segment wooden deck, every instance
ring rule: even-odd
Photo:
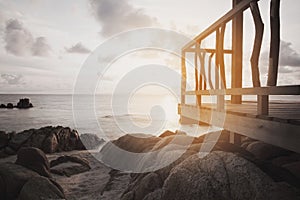
[[[216,104],[210,104],[204,103],[199,107],[195,105],[179,105],[179,113],[183,119],[188,119],[209,124],[229,130],[236,133],[256,139],[300,153],[300,102],[269,102],[269,115],[257,115],[257,103],[249,101],[241,104],[231,104],[230,102],[226,102],[224,111],[218,111],[216,108]]]
[[[270,43],[269,58],[267,78],[267,85],[262,85],[260,78],[262,75],[260,71],[261,65],[259,61],[264,32],[264,23],[260,13],[258,0],[232,0],[233,8],[183,47],[181,61],[181,103],[178,108],[180,116],[181,122],[193,123],[198,124],[202,122],[208,124],[228,130],[234,136],[232,142],[239,143],[240,134],[249,137],[271,144],[300,153],[300,85],[286,85],[278,86],[277,82],[279,63],[280,45],[280,0],[270,0],[270,10],[264,12],[270,12]],[[243,67],[244,57],[243,50],[244,32],[243,27],[249,25],[244,23],[243,17],[246,10],[250,10],[253,18],[255,33],[252,52],[250,60],[251,68],[252,86],[249,88],[243,88]],[[272,95],[276,95],[283,96],[283,99],[287,99],[288,95],[297,95],[299,98],[299,102],[291,102],[287,101],[275,102],[270,101]],[[229,23],[231,26],[231,48],[224,49],[225,30]],[[243,95],[251,95],[256,97],[257,102],[242,102]],[[216,104],[208,104],[203,101],[205,96],[214,96],[216,100]],[[190,88],[187,79],[192,71],[194,74],[194,87]],[[187,96],[191,96],[195,97],[195,105],[186,104]],[[187,57],[194,57],[194,65],[192,69],[187,64]],[[204,45],[209,37],[215,38],[213,42],[210,46]],[[230,63],[225,62],[224,55],[231,56]],[[225,100],[225,96],[230,96],[231,102]],[[229,68],[224,66],[230,64]]]

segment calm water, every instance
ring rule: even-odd
[[[111,139],[116,138],[126,133],[145,133],[157,135],[168,129],[174,131],[178,129],[188,130],[191,135],[207,132],[207,127],[189,126],[181,127],[178,122],[179,118],[177,114],[177,100],[170,96],[149,96],[141,95],[131,99],[124,106],[124,99],[120,96],[116,98],[118,101],[112,105],[112,98],[107,95],[92,97],[94,101],[90,101],[91,96],[80,96],[78,101],[72,106],[72,95],[40,95],[0,94],[0,103],[6,104],[10,102],[16,105],[20,98],[29,97],[34,106],[32,109],[0,109],[0,130],[9,131],[20,131],[32,128],[38,128],[50,125],[54,126],[58,125],[67,126],[77,129],[81,133],[95,133]],[[77,120],[74,120],[74,113]]]

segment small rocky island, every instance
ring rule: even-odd
[[[4,108],[11,109],[16,108],[21,109],[25,109],[32,108],[33,106],[33,104],[31,103],[29,98],[22,98],[24,99],[19,99],[19,103],[18,101],[17,105],[13,105],[13,103],[8,103],[7,105],[3,104],[0,105],[0,108]]]

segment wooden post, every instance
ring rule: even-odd
[[[241,146],[241,135],[238,134],[233,132],[230,132],[229,141],[231,143],[239,146],[240,144]]]
[[[267,85],[270,86],[276,86],[277,82],[278,68],[279,52],[280,48],[280,0],[271,0],[270,16],[271,28],[271,40],[270,44],[269,65],[268,78]]]
[[[266,95],[258,95],[257,98],[258,105],[257,106],[257,114],[260,115],[268,115],[269,113],[269,97]]]
[[[241,88],[242,86],[242,80],[243,50],[243,13],[241,12],[234,17],[232,21],[232,48],[233,52],[232,57],[232,74],[231,87],[234,88]],[[236,104],[241,104],[242,100],[242,96],[240,95],[232,95],[231,98],[231,103]],[[234,7],[243,0],[233,0],[233,7]]]
[[[186,61],[185,59],[186,55],[185,51],[182,51],[181,62],[181,105],[185,105],[185,100],[186,84]]]
[[[216,72],[215,70],[216,78],[216,84],[215,88],[218,89],[220,89],[220,82],[223,89],[224,84],[223,86],[222,73],[221,76],[221,82],[220,79],[220,68],[224,67],[220,61],[222,61],[221,59],[223,52],[221,51],[222,45],[221,43],[223,42],[222,39],[223,38],[222,33],[224,36],[224,32],[222,29],[224,28],[221,28],[221,32],[220,29],[219,27],[216,31]],[[225,96],[223,95],[217,95],[217,111],[223,112],[225,108]],[[225,75],[225,72],[224,73]]]
[[[198,75],[201,74],[201,72],[199,74],[198,66],[198,55],[200,52],[200,43],[198,42],[196,42],[195,48],[194,61],[195,73],[195,77],[196,91],[201,90],[202,88],[202,84],[201,75]],[[197,95],[196,97],[197,101],[197,106],[201,107],[201,95]],[[200,77],[200,81],[199,79]]]
[[[256,87],[260,87],[261,85],[260,80],[259,65],[258,67],[259,62],[259,58],[261,49],[262,39],[263,39],[264,25],[261,17],[259,8],[257,2],[251,2],[250,5],[251,11],[255,25],[255,39],[254,43],[253,48],[251,59],[252,78],[253,86]]]

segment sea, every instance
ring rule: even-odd
[[[77,130],[79,134],[86,133],[93,133],[104,139],[115,139],[127,133],[141,133],[154,135],[158,135],[167,130],[175,131],[176,130],[181,130],[186,132],[190,135],[198,136],[217,129],[216,127],[210,127],[194,125],[181,125],[179,122],[179,115],[177,114],[178,100],[170,95],[139,95],[129,98],[125,95],[114,96],[108,95],[80,95],[74,96],[70,94],[0,94],[0,104],[12,103],[16,105],[20,98],[29,98],[34,107],[29,109],[0,109],[0,130],[8,132],[14,131],[17,132],[33,128],[40,128],[46,126],[61,126],[70,127]]]

